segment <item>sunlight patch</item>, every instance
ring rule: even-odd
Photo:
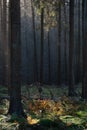
[[[27,118],[28,124],[32,125],[36,124],[41,120],[37,119],[32,119],[31,116],[28,116]]]

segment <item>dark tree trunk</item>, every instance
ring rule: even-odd
[[[41,43],[40,56],[40,83],[43,84],[43,51],[44,37],[44,8],[42,8],[41,13]]]
[[[33,0],[31,0],[31,4],[32,14],[32,18],[33,28],[33,32],[34,46],[34,82],[37,82],[38,80],[38,73],[37,60],[37,56],[36,43],[36,39],[35,26],[35,15],[34,11]]]
[[[2,55],[1,50],[1,0],[0,2],[0,61],[2,61],[2,58],[1,53]],[[0,62],[0,86],[1,84],[2,79],[1,81],[2,78],[2,64]]]
[[[70,12],[69,17],[69,23],[70,27],[69,38],[69,88],[68,95],[70,96],[74,96],[75,94],[74,81],[74,0],[70,0],[70,4],[69,11],[70,11],[69,14]]]
[[[1,74],[1,78],[0,76],[1,80],[0,84],[1,83],[2,86],[3,84],[3,75],[2,77],[3,73],[3,45],[2,40],[3,42],[2,38],[3,39],[2,26],[2,21],[3,17],[2,19],[3,13],[3,12],[2,8],[3,10],[2,6],[3,8],[2,0],[0,2],[0,17],[1,15],[0,19],[1,17],[0,22],[0,37],[1,35],[0,40],[0,52],[1,64],[0,68],[1,66],[1,72],[0,70]]]
[[[51,65],[50,62],[51,64],[50,59],[50,28],[48,31],[48,83],[51,84]]]
[[[10,27],[10,43],[9,45],[11,54],[10,57],[11,55],[10,60],[10,67],[11,71],[10,78],[10,105],[8,113],[11,114],[16,114],[17,116],[22,115],[24,116],[23,107],[22,108],[21,97],[21,73],[20,75],[21,69],[21,47],[20,32],[20,0],[10,0],[9,7],[9,11]]]
[[[83,76],[82,89],[82,97],[83,99],[87,99],[87,0],[83,0],[83,1],[82,5],[83,3],[82,8],[83,8],[82,11],[83,11],[82,14],[83,15],[82,18],[82,23],[83,25],[82,26],[83,30],[82,28],[83,38]]]
[[[64,67],[64,73],[65,73],[64,77],[65,75],[64,79],[64,83],[67,84],[68,84],[68,72],[67,59],[67,26],[66,28],[67,22],[67,18],[66,9],[66,5],[64,3],[64,19],[65,23],[64,34],[64,64],[65,62]]]
[[[58,78],[57,76],[58,81],[58,85],[61,85],[61,1],[59,4],[59,10],[58,14],[59,12],[58,25]]]
[[[77,72],[76,76],[77,74],[76,79],[76,83],[79,83],[81,80],[81,61],[80,63],[81,57],[80,58],[81,54],[81,43],[80,30],[80,1],[78,0],[78,41],[77,45],[78,43],[77,48],[77,71],[75,72]]]
[[[7,84],[6,77],[7,77],[6,72],[6,61],[7,57],[6,59],[7,48],[5,47],[7,47],[6,40],[6,0],[2,0],[2,9],[1,7],[2,11],[1,9],[2,17],[1,27],[2,31],[2,41],[1,39],[2,45],[2,84],[5,85]]]
[[[28,86],[29,82],[28,74],[29,70],[28,72],[29,64],[29,52],[28,39],[28,32],[27,25],[28,21],[27,16],[27,9],[28,9],[27,5],[26,0],[24,0],[24,11],[25,9],[24,16],[26,25],[25,23],[24,28],[24,35],[25,33],[24,37],[25,35],[24,39],[25,38],[26,52],[26,60],[27,58],[26,65],[26,83]]]

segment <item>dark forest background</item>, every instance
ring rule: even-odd
[[[41,26],[41,12],[36,2],[34,5],[34,7],[32,7],[32,0],[21,0],[21,40],[22,44],[21,48],[22,52],[21,54],[22,58],[21,65],[22,83],[25,84],[30,84],[37,81],[40,82],[40,79],[41,75],[42,75],[42,78],[44,84],[54,84],[58,85],[62,84],[66,85],[68,83],[69,77],[69,35],[70,33],[69,28],[70,30],[69,23],[69,7],[71,8],[69,5],[69,1],[63,1],[65,0],[60,1],[60,4],[56,7],[55,3],[49,2],[51,4],[47,5],[46,1],[44,4],[44,15],[43,17],[44,21],[42,29]],[[72,36],[74,41],[73,58],[73,63],[74,83],[76,84],[80,82],[81,82],[82,72],[82,0],[75,0],[74,5],[74,36]],[[0,83],[3,84],[2,81],[5,80],[4,84],[5,83],[8,84],[5,78],[8,73],[9,70],[8,65],[9,39],[9,32],[8,34],[9,28],[9,22],[8,15],[9,15],[8,11],[9,5],[5,2],[6,9],[5,7],[4,7],[0,8],[0,10],[4,9],[1,11],[0,16],[2,16],[0,22],[0,31],[3,33],[0,33],[0,59],[1,57],[0,64]],[[43,45],[41,45],[41,33],[43,30]],[[41,54],[41,46],[43,46],[42,52]],[[42,63],[42,74],[41,74],[41,65]],[[44,57],[43,58],[42,62],[41,64],[41,57]],[[3,13],[5,13],[4,17]],[[51,16],[46,16],[49,15]]]

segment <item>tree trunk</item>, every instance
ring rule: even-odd
[[[83,10],[82,15],[83,15],[82,18],[82,29],[83,37],[82,35],[83,39],[83,75],[82,88],[82,97],[83,99],[87,99],[87,0],[83,0],[82,7],[82,12]]]
[[[70,12],[69,17],[69,23],[70,27],[69,40],[69,88],[68,95],[70,96],[74,96],[75,94],[74,81],[74,0],[70,0],[70,7],[69,12],[70,10],[69,14]]]
[[[0,84],[3,85],[3,46],[2,39],[3,35],[2,30],[2,18],[3,20],[2,15],[2,11],[3,13],[2,6],[3,8],[2,0],[0,2],[0,56],[1,60],[0,67],[0,71],[1,75],[0,76],[1,80]]]
[[[4,85],[5,87],[6,83],[6,76],[7,78],[6,73],[6,58],[7,60],[6,55],[7,51],[6,46],[7,46],[6,41],[6,0],[2,0],[2,6],[1,10],[2,16],[1,14],[2,19],[1,26],[2,40],[1,38],[2,46],[2,85]]]
[[[26,48],[26,61],[27,59],[26,64],[26,83],[28,86],[29,82],[28,74],[29,62],[29,53],[28,40],[28,34],[27,21],[28,23],[27,14],[27,9],[28,9],[27,5],[26,0],[24,0],[24,11],[25,9],[24,14],[25,22],[26,24],[24,26],[24,35],[25,33],[24,37]]]
[[[51,66],[50,62],[51,64],[50,59],[50,28],[48,31],[48,70],[49,68],[48,73],[48,83],[51,84]]]
[[[18,116],[24,115],[23,109],[21,101],[21,72],[20,74],[21,70],[21,47],[20,32],[20,0],[10,0],[9,7],[9,11],[10,27],[10,46],[9,44],[11,54],[10,57],[11,55],[10,60],[10,67],[11,71],[10,78],[10,105],[8,113],[11,114],[16,114]]]
[[[44,9],[42,7],[41,14],[41,43],[40,56],[40,83],[43,84],[43,51],[44,37]]]
[[[81,61],[80,63],[81,57],[80,58],[81,54],[80,56],[81,52],[81,44],[80,31],[80,1],[78,0],[78,41],[77,45],[78,43],[77,48],[77,71],[75,72],[77,72],[76,76],[77,74],[76,79],[76,83],[79,83],[81,80]]]
[[[64,79],[64,83],[67,84],[68,84],[68,72],[67,59],[67,29],[66,24],[67,26],[67,20],[66,9],[66,5],[64,3],[64,19],[65,23],[64,34],[64,63],[65,61],[64,68],[64,73],[65,73],[64,77],[65,75]]]
[[[33,0],[31,0],[31,4],[32,14],[32,18],[33,28],[33,32],[34,46],[34,82],[37,82],[38,80],[38,73],[37,60],[37,56],[36,43],[36,39],[35,26],[35,16],[33,4]]]
[[[58,81],[58,85],[61,85],[61,3],[59,3],[59,12],[57,13],[59,13],[58,26],[58,79],[57,77]]]

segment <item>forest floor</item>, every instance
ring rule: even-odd
[[[49,86],[45,85],[41,87],[38,85],[34,86],[36,85],[31,84],[30,86],[23,86],[22,89],[22,101],[24,108],[24,110],[27,115],[27,120],[23,118],[19,118],[15,115],[12,115],[11,117],[8,115],[6,115],[9,105],[9,98],[7,94],[7,88],[3,87],[0,87],[0,126],[0,130],[87,130],[87,103],[86,101],[82,101],[80,95],[80,87],[81,85],[76,86],[77,94],[78,94],[77,97],[72,98],[67,96],[67,87],[65,86],[63,86],[60,88],[56,86]]]

